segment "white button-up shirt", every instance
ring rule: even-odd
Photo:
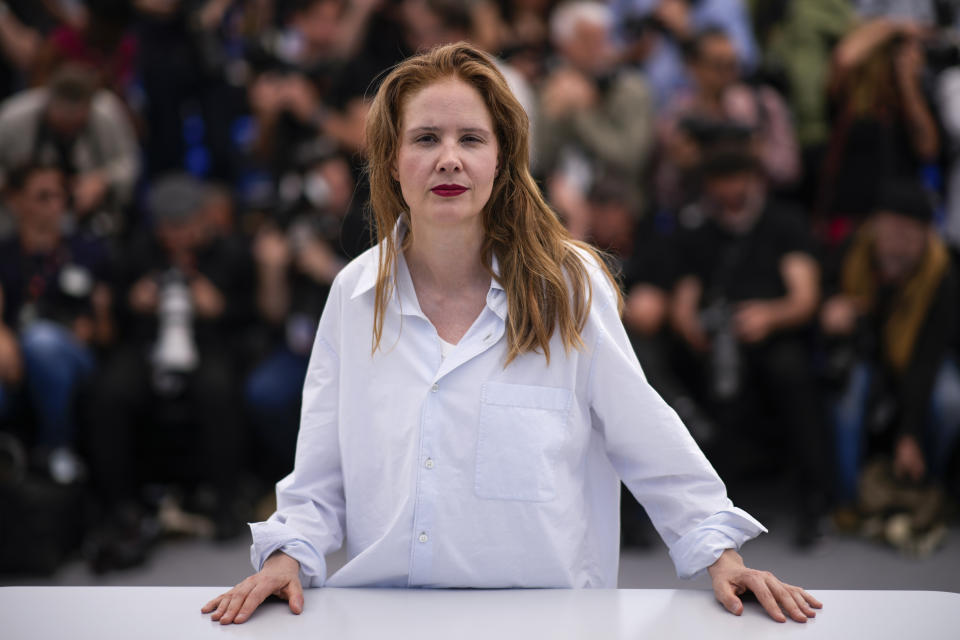
[[[397,261],[397,284],[387,306],[380,350],[371,352],[378,255],[376,246],[350,263],[336,278],[321,318],[306,377],[294,471],[277,484],[277,510],[266,522],[252,523],[251,561],[257,570],[277,548],[299,561],[303,586],[490,587],[616,587],[619,556],[619,479],[636,495],[669,548],[679,576],[687,578],[707,568],[726,548],[736,548],[767,529],[728,499],[724,485],[675,413],[648,384],[621,323],[611,286],[595,263],[588,263],[594,297],[582,336],[584,348],[565,352],[558,331],[553,334],[549,366],[542,354],[525,353],[505,367],[507,298],[501,286],[492,278],[485,306],[469,330],[444,359],[436,330],[421,310],[402,252]],[[346,535],[348,562],[328,578],[324,556],[340,548]]]

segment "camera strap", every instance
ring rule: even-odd
[[[753,245],[755,234],[764,214],[761,217],[751,229],[742,235],[724,234],[733,237],[731,241],[724,246],[713,272],[714,276],[711,281],[708,291],[708,298],[710,302],[726,298],[730,286],[734,281],[736,272],[741,263],[749,254],[749,250]]]

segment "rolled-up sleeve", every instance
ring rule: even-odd
[[[325,555],[338,549],[343,542],[345,507],[338,432],[339,358],[334,345],[338,344],[340,288],[335,281],[320,321],[305,380],[294,470],[276,485],[277,510],[267,521],[250,524],[252,534],[251,559],[254,568],[259,571],[267,558],[278,549],[300,562],[300,579],[304,586],[321,587],[327,579]]]
[[[724,484],[676,414],[648,383],[627,336],[613,301],[612,289],[601,278],[594,278],[594,303],[590,313],[589,328],[594,349],[588,382],[588,392],[592,422],[603,436],[608,457],[623,482],[644,507],[661,537],[668,546],[679,577],[693,577],[711,565],[726,548],[739,549],[742,544],[766,531],[765,527],[730,501]]]

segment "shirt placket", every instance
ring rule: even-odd
[[[444,421],[442,407],[445,377],[456,368],[465,364],[496,344],[504,332],[503,318],[490,310],[484,310],[488,317],[465,336],[461,344],[441,363],[424,400],[421,414],[420,433],[410,568],[408,580],[408,586],[420,586],[432,583],[431,571],[438,537],[441,532],[437,516],[438,504],[442,491],[440,486],[444,460],[437,458],[437,440]]]
[[[435,459],[435,443],[440,413],[438,405],[440,388],[435,381],[428,391],[424,400],[420,428],[420,444],[418,454],[418,465],[410,568],[408,581],[410,586],[429,584],[434,554],[436,530],[436,519],[438,462],[443,462]]]

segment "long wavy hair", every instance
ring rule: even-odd
[[[492,120],[499,147],[499,174],[495,177],[491,194],[481,214],[484,236],[481,258],[484,267],[503,286],[508,302],[506,329],[508,348],[505,366],[523,352],[542,352],[549,365],[551,336],[558,328],[566,351],[583,346],[581,335],[591,305],[592,289],[584,258],[577,250],[593,258],[602,269],[616,292],[618,308],[622,306],[618,285],[597,252],[587,244],[573,239],[543,198],[529,171],[529,119],[490,57],[466,43],[443,45],[399,63],[383,80],[372,103],[366,126],[371,203],[379,245],[379,266],[376,289],[372,352],[380,348],[386,304],[393,292],[398,251],[405,250],[412,234],[407,234],[398,248],[393,232],[398,219],[408,208],[392,172],[399,148],[404,104],[408,96],[438,81],[456,77],[474,87],[483,98]],[[491,255],[498,259],[499,275],[493,273]]]

